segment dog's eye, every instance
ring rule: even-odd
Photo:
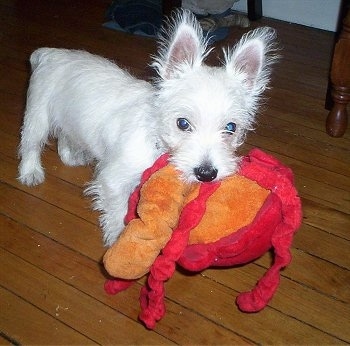
[[[187,119],[183,118],[178,118],[177,121],[177,125],[180,130],[190,132],[192,131],[192,129],[191,125]]]
[[[227,124],[225,128],[226,133],[231,134],[233,134],[236,130],[236,124],[233,122],[231,122]]]

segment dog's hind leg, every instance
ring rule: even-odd
[[[61,133],[58,137],[58,152],[61,159],[64,164],[70,166],[75,166],[86,165],[92,162],[92,158],[87,151],[82,149],[72,141],[65,136]]]
[[[35,91],[35,87],[28,93],[26,113],[25,111],[24,121],[21,133],[21,140],[19,148],[19,156],[21,160],[19,166],[19,174],[18,178],[20,182],[28,186],[40,184],[44,181],[44,171],[41,162],[41,152],[48,139],[50,128],[46,103],[43,103],[41,97]]]

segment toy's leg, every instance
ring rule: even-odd
[[[276,268],[270,268],[262,278],[261,278],[256,285],[251,291],[242,293],[237,297],[236,302],[240,310],[247,312],[257,312],[263,309],[268,303],[273,296],[279,285],[279,270],[281,269],[274,267]]]
[[[112,280],[107,280],[105,283],[104,288],[107,293],[110,294],[114,295],[124,290],[125,290],[135,283],[135,281],[133,280],[128,280],[114,279]]]
[[[146,286],[142,287],[140,297],[140,301],[141,311],[139,315],[139,319],[145,324],[148,329],[154,329],[156,323],[166,314],[166,309],[164,301],[165,293],[164,283],[153,279],[154,278],[149,277],[148,284],[152,283],[150,288]]]
[[[149,329],[153,329],[158,321],[163,317],[166,311],[164,300],[165,294],[164,282],[168,280],[173,274],[175,270],[177,261],[180,257],[188,242],[190,232],[200,221],[207,200],[220,185],[220,184],[204,184],[200,186],[199,197],[189,202],[182,210],[182,214],[176,229],[172,233],[171,238],[163,249],[161,254],[157,257],[152,266],[150,272],[146,286],[142,288],[140,298],[141,311],[139,317]]]
[[[241,293],[237,298],[236,302],[240,310],[247,312],[256,312],[262,310],[269,302],[272,298],[278,287],[280,282],[280,270],[289,264],[291,260],[290,246],[292,241],[293,232],[281,231],[285,225],[281,225],[279,230],[276,230],[276,234],[282,234],[282,236],[273,236],[272,243],[275,253],[275,260],[272,266],[258,282],[254,288],[250,291]]]

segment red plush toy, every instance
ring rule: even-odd
[[[300,225],[301,219],[301,204],[293,183],[293,172],[274,158],[255,148],[243,159],[239,173],[220,182],[189,185],[181,181],[175,169],[168,164],[166,154],[159,158],[152,167],[145,171],[140,186],[133,194],[130,199],[126,228],[120,237],[104,256],[104,263],[108,272],[118,279],[108,280],[105,285],[105,290],[111,294],[115,294],[127,288],[139,277],[149,272],[147,285],[141,289],[141,309],[140,318],[148,328],[152,329],[165,313],[164,296],[164,282],[171,277],[177,264],[188,270],[197,272],[209,267],[235,266],[250,262],[265,254],[270,249],[274,249],[274,263],[251,291],[242,293],[237,297],[237,305],[242,311],[255,312],[265,307],[275,292],[279,284],[281,269],[289,264],[291,260],[290,248],[294,234]]]

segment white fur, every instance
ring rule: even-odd
[[[96,161],[95,177],[86,192],[93,196],[95,209],[102,211],[100,220],[105,244],[111,246],[123,229],[128,197],[139,182],[141,174],[162,152],[169,151],[171,159],[185,180],[190,182],[207,181],[221,179],[237,170],[239,162],[236,151],[243,141],[247,131],[251,129],[262,93],[267,86],[272,58],[274,31],[268,28],[261,28],[245,35],[235,48],[224,51],[225,63],[220,67],[209,67],[203,63],[208,53],[207,42],[198,23],[189,12],[180,11],[165,25],[160,38],[159,54],[154,59],[153,65],[159,77],[154,85],[138,80],[106,59],[82,51],[45,48],[38,49],[31,55],[32,74],[29,87],[19,153],[21,159],[19,167],[19,180],[26,185],[35,185],[44,181],[44,173],[40,158],[41,152],[50,135],[58,138],[58,151],[63,162],[68,165],[81,165]],[[187,120],[189,127],[181,130],[178,123],[179,117]],[[230,132],[232,123],[236,124],[235,132]]]

